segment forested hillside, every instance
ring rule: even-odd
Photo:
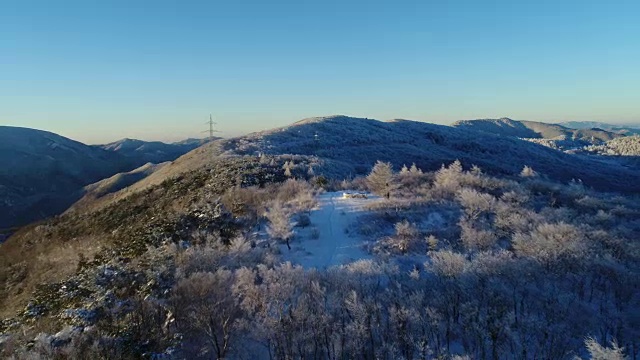
[[[427,173],[415,165],[393,170],[391,165],[379,162],[367,177],[337,183],[291,166],[292,157],[222,157],[206,169],[170,180],[101,210],[78,217],[62,217],[23,231],[4,245],[0,276],[4,285],[2,308],[7,319],[1,325],[0,351],[20,357],[132,358],[145,357],[192,358],[407,358],[539,358],[571,359],[577,356],[639,356],[640,246],[636,235],[640,232],[638,197],[594,192],[577,182],[564,185],[547,180],[533,168],[524,168],[519,176],[509,179],[486,175],[477,166],[467,172],[459,161]],[[300,251],[325,237],[316,234],[331,230],[313,223],[316,196],[326,190],[373,191],[382,197],[347,218],[356,217],[340,231],[362,243],[363,258],[343,259],[336,267],[314,270]],[[314,168],[308,158],[297,157],[298,164]],[[43,263],[27,262],[27,254],[41,258]],[[56,278],[44,270],[56,268]]]
[[[612,163],[604,163],[591,158],[572,155],[515,138],[495,135],[484,132],[408,120],[382,121],[341,116],[332,116],[303,120],[290,126],[223,141],[223,146],[229,154],[294,154],[313,155],[333,162],[323,171],[339,178],[365,174],[376,160],[390,161],[397,167],[407,162],[416,164],[424,170],[436,170],[444,163],[449,163],[457,159],[469,166],[476,164],[490,174],[515,175],[526,165],[531,166],[553,179],[563,182],[579,179],[587,186],[603,190],[640,192],[640,184],[635,180],[640,174],[640,169],[632,169]]]
[[[640,266],[640,201],[636,167],[595,157],[568,154],[515,138],[404,120],[390,122],[336,116],[306,119],[287,127],[209,143],[163,166],[148,166],[87,186],[87,197],[68,213],[22,228],[0,247],[0,357],[35,358],[316,359],[361,358],[398,359],[520,359],[629,358],[640,356]]]

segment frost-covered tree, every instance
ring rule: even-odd
[[[415,225],[410,223],[406,221],[399,222],[395,224],[395,229],[396,233],[393,241],[394,243],[402,253],[406,253],[411,247],[412,243],[416,241],[419,233]]]
[[[521,256],[526,256],[537,260],[547,267],[564,257],[581,258],[585,253],[587,249],[585,242],[585,234],[579,229],[572,225],[564,223],[550,224],[552,223],[546,223],[538,226],[529,234],[518,233],[513,236],[513,246],[516,253]]]
[[[537,176],[537,172],[536,172],[530,167],[526,165],[525,165],[522,170],[520,174],[521,177],[528,178],[535,177]]]
[[[474,164],[471,169],[470,172],[470,174],[475,176],[479,176],[483,175],[481,168]]]
[[[286,161],[283,166],[284,174],[287,177],[292,177],[292,170],[295,169],[295,165],[293,160],[289,161]]]
[[[460,189],[463,172],[462,166],[459,160],[456,160],[447,167],[443,165],[439,171],[437,171],[435,175],[434,188],[443,195],[457,192]]]
[[[591,360],[625,360],[626,358],[624,355],[623,348],[620,348],[616,341],[612,341],[610,347],[606,347],[599,344],[597,340],[592,337],[588,337],[585,341],[585,345],[589,353]]]
[[[431,262],[426,264],[426,268],[430,269],[440,276],[454,278],[459,276],[464,272],[468,265],[468,263],[463,254],[453,252],[449,250],[442,250],[440,251],[430,252]]]
[[[414,162],[409,170],[409,172],[412,174],[423,174],[422,170],[417,167],[415,163]]]
[[[471,251],[478,250],[487,250],[494,246],[497,240],[495,233],[489,229],[478,229],[468,220],[464,219],[459,222],[461,230],[461,240],[466,249]]]
[[[289,250],[291,249],[290,240],[294,234],[293,231],[293,227],[290,220],[291,215],[288,209],[279,201],[274,201],[267,211],[266,216],[269,222],[267,228],[267,232],[273,239],[280,240],[285,242]]]
[[[432,234],[425,238],[426,244],[427,242],[427,247],[429,251],[434,251],[438,249],[439,240]]]
[[[378,161],[374,166],[371,172],[367,177],[367,184],[370,190],[375,193],[381,196],[390,197],[390,193],[394,188],[395,184],[394,183],[395,181],[391,163],[386,162]]]
[[[306,212],[308,215],[317,204],[317,201],[315,196],[311,190],[301,192],[291,201],[294,211],[299,212]]]
[[[312,186],[307,182],[303,180],[289,179],[279,187],[276,196],[278,200],[285,204],[292,202],[295,198],[302,194],[310,194],[314,191]]]
[[[469,219],[474,220],[478,219],[483,213],[487,213],[492,211],[496,202],[495,198],[489,194],[481,193],[473,189],[465,188],[457,192],[457,198],[463,207],[465,212]]]

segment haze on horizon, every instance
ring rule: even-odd
[[[507,116],[517,119],[552,122],[582,120],[627,123],[639,121],[640,46],[639,1],[598,2],[570,1],[515,2],[500,0],[490,3],[470,1],[434,2],[323,1],[245,2],[200,1],[183,4],[167,1],[51,2],[42,0],[4,3],[0,8],[0,124],[45,129],[86,143],[102,143],[128,137],[150,140],[173,140],[204,136],[209,112],[215,114],[225,137],[285,125],[306,117],[339,114],[380,119],[403,118],[446,124],[456,120]]]

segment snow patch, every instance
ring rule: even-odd
[[[310,213],[311,226],[303,229],[297,229],[297,237],[292,243],[292,251],[288,250],[285,244],[280,246],[283,261],[289,261],[307,268],[326,269],[330,267],[348,264],[362,259],[371,259],[372,255],[363,250],[367,241],[357,234],[349,231],[350,225],[357,221],[360,216],[367,213],[366,206],[374,202],[383,201],[378,197],[363,193],[367,197],[345,197],[343,192],[330,192],[319,195],[318,200],[318,207]],[[347,192],[352,194],[358,192]]]

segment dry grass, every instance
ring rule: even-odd
[[[89,260],[93,260],[94,255],[100,255],[98,261],[108,260],[109,255],[100,251],[101,248],[113,250],[119,256],[134,258],[144,251],[153,239],[148,236],[149,231],[163,231],[177,234],[178,221],[199,201],[216,198],[232,187],[239,184],[257,186],[282,181],[276,170],[260,165],[255,158],[230,157],[217,159],[210,162],[210,166],[183,174],[131,194],[97,211],[67,214],[49,220],[37,225],[31,225],[20,230],[2,245],[0,253],[0,318],[10,317],[24,309],[37,286],[61,281],[75,273],[81,253]],[[181,170],[188,171],[191,167],[185,166]],[[205,154],[198,158],[203,161]]]
[[[15,241],[8,243],[6,249],[3,245],[3,251],[0,255],[0,280],[4,286],[1,292],[0,301],[4,305],[0,307],[0,318],[9,317],[24,306],[38,284],[61,281],[76,272],[81,254],[90,260],[100,249],[100,241],[92,236],[78,238],[60,243],[53,238],[45,239],[40,243],[32,246],[26,247],[15,246]]]

